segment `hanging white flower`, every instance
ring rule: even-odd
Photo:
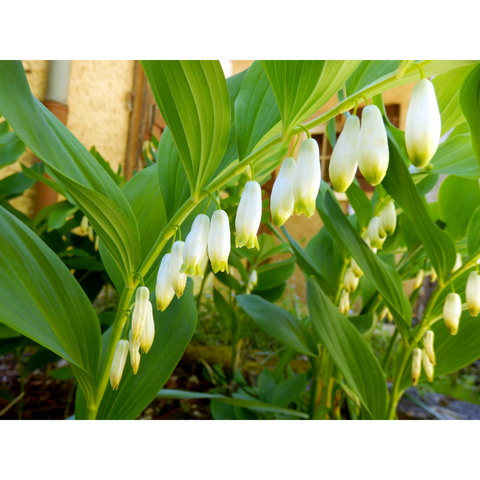
[[[259,249],[257,234],[260,225],[262,213],[262,201],[260,185],[255,181],[248,181],[245,185],[239,204],[237,211],[235,223],[236,231],[236,239],[235,241],[237,249],[244,246],[247,248],[255,248]]]
[[[212,269],[216,273],[219,271],[228,273],[228,260],[231,248],[230,229],[229,221],[227,213],[223,210],[217,210],[212,214],[210,229],[208,239],[208,256],[210,260]]]
[[[283,162],[278,175],[273,186],[270,201],[270,207],[272,216],[272,220],[275,225],[281,226],[291,217],[295,203],[293,191],[293,185],[295,174],[296,162],[292,157],[288,157]]]

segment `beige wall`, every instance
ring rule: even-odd
[[[68,101],[69,111],[67,126],[88,150],[94,145],[104,158],[109,161],[115,171],[124,163],[126,155],[130,116],[129,103],[129,94],[132,90],[134,77],[134,61],[95,61],[73,60],[71,67]],[[43,100],[45,95],[48,75],[48,61],[23,61],[23,63],[32,92],[38,99]],[[11,201],[13,206],[29,216],[33,215],[35,196],[35,187],[26,192],[23,196]],[[0,170],[0,179],[21,170],[20,162],[28,166],[32,166],[34,155],[28,150],[17,163]]]

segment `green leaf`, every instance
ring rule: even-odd
[[[359,223],[362,228],[367,228],[373,214],[373,210],[372,205],[369,200],[362,188],[361,188],[353,182],[346,192],[349,201],[352,207],[355,212],[357,219]]]
[[[288,240],[292,248],[297,263],[306,276],[313,276],[321,286],[327,294],[331,297],[335,294],[330,282],[324,277],[316,264],[305,250],[303,250],[300,246],[289,234],[284,226],[281,226],[282,231]]]
[[[241,308],[247,313],[258,326],[268,334],[300,353],[310,356],[318,356],[318,350],[314,339],[307,327],[286,310],[267,301],[255,295],[237,295],[236,299]]]
[[[449,138],[438,147],[437,151],[431,161],[433,168],[430,172],[434,173],[460,176],[465,178],[474,179],[480,178],[480,170],[479,163],[472,150],[472,143],[470,134],[459,134]]]
[[[189,280],[183,296],[179,299],[175,298],[164,312],[157,311],[154,307],[155,333],[155,339],[151,348],[147,354],[142,354],[140,365],[137,375],[133,374],[129,357],[127,360],[118,391],[115,391],[108,385],[98,411],[97,419],[135,419],[151,402],[164,385],[180,360],[195,330],[197,322],[197,313],[193,297],[193,282]],[[76,413],[76,418],[83,418],[85,406],[83,400],[77,394]],[[111,327],[103,335],[103,352],[106,352],[111,332]],[[149,301],[155,302],[155,293],[153,292]],[[102,364],[105,358],[102,354]]]
[[[91,146],[90,152],[95,159],[97,160],[100,165],[105,171],[120,188],[126,183],[126,179],[120,175],[120,173],[115,173],[112,169],[110,165],[102,156],[96,149],[95,146]],[[120,172],[120,167],[118,171]]]
[[[252,152],[262,139],[280,120],[280,114],[273,90],[265,71],[260,61],[254,61],[248,70],[243,81],[238,95],[235,102],[235,121],[239,159],[242,160]]]
[[[214,288],[214,302],[218,312],[222,318],[226,321],[233,335],[235,334],[237,326],[236,317],[235,313],[231,306],[227,302],[217,289]]]
[[[40,102],[32,95],[21,61],[0,61],[0,110],[17,134],[33,152],[49,166],[53,176],[61,182],[87,217],[121,271],[124,278],[128,278],[136,269],[140,260],[140,252],[137,225],[132,211],[128,202],[113,180],[99,163],[56,117]]]
[[[89,400],[93,400],[93,388],[99,364],[101,344],[99,323],[89,300],[65,265],[31,230],[1,207],[0,209],[0,243],[2,247],[0,258],[0,321],[11,328],[30,338],[70,362],[83,392]]]
[[[456,257],[456,250],[451,238],[434,223],[430,216],[423,199],[418,192],[407,168],[405,160],[402,155],[400,145],[404,144],[402,133],[386,121],[387,132],[389,139],[389,166],[382,185],[411,220],[416,231],[439,278],[443,279],[446,275],[450,273],[454,265]]]
[[[52,210],[48,218],[47,226],[48,225],[47,231],[49,232],[55,229],[58,229],[65,225],[67,218],[72,215],[78,210],[78,206],[72,206],[69,202],[65,201],[55,204],[56,208]]]
[[[480,207],[477,207],[474,212],[470,220],[467,230],[467,240],[468,252],[470,256],[476,255],[480,249]]]
[[[382,370],[370,348],[357,330],[339,311],[326,296],[314,280],[308,280],[307,301],[313,326],[318,338],[331,357],[344,378],[347,385],[353,390],[369,413],[375,419],[384,419],[387,405],[387,387]]]
[[[15,173],[6,177],[0,181],[0,198],[3,198],[7,200],[17,197],[23,194],[23,192],[34,185],[35,181],[30,179],[23,171],[21,172]],[[32,166],[30,170],[38,172],[43,172],[42,164],[37,163]]]
[[[277,413],[295,416],[301,418],[308,419],[308,415],[304,413],[274,405],[253,400],[248,400],[241,398],[232,398],[217,394],[209,394],[198,392],[191,392],[169,389],[163,389],[158,393],[157,398],[168,399],[213,399],[226,404],[246,408],[253,411]]]
[[[290,258],[286,260],[263,264],[257,268],[258,278],[258,283],[254,290],[269,290],[279,286],[285,282],[293,273],[295,268],[295,258]]]
[[[451,129],[465,121],[459,103],[459,90],[464,79],[473,69],[474,65],[467,66],[455,69],[441,75],[435,76],[432,81],[434,87],[439,108],[441,115],[441,134],[442,136]]]
[[[459,99],[460,107],[464,115],[468,125],[471,136],[472,149],[480,164],[480,65],[478,65],[467,75],[461,86],[459,93]]]
[[[25,165],[21,164],[21,167],[24,174],[30,179],[41,182],[47,185],[55,191],[63,196],[67,195],[64,188],[58,183],[44,176],[43,174],[36,170],[31,168],[27,168]]]
[[[348,318],[365,340],[369,341],[373,335],[373,333],[376,327],[378,319],[374,311],[361,315]]]
[[[16,138],[15,140],[4,145],[0,147],[0,168],[13,163],[25,152],[26,147],[24,143],[20,139]]]
[[[329,218],[328,229],[338,244],[342,244],[344,249],[348,250],[362,270],[382,296],[394,318],[402,336],[408,336],[411,320],[411,306],[404,292],[402,282],[398,273],[374,254],[348,221],[331,193],[327,193],[323,204],[320,194],[317,198],[317,207],[321,213],[321,218]]]
[[[291,130],[306,120],[328,101],[342,86],[360,62],[356,61],[326,61],[270,60],[262,62],[271,84],[279,107],[282,120],[282,137],[286,138]]]
[[[363,60],[358,66],[346,82],[346,91],[348,97],[384,76],[396,71],[399,64],[398,60],[391,61]]]
[[[228,91],[223,72],[218,61],[142,61],[142,64],[160,110],[171,132],[185,169],[192,193],[197,194],[205,186],[214,174],[224,155],[227,147],[230,129],[230,108]]]
[[[274,388],[271,403],[278,405],[282,407],[287,407],[291,403],[304,392],[307,386],[307,377],[305,373],[300,375],[295,375],[288,379],[283,381]]]
[[[480,188],[478,180],[471,180],[454,176],[448,176],[442,183],[439,190],[438,199],[442,214],[442,219],[446,224],[446,231],[454,241],[459,240],[465,237],[470,219],[474,211],[480,204]]]

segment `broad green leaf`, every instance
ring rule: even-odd
[[[121,271],[124,279],[129,278],[140,262],[140,253],[137,224],[129,204],[115,183],[98,162],[56,117],[40,102],[32,94],[21,62],[9,61],[0,61],[0,110],[16,133],[31,150],[50,167],[53,176],[61,182],[87,217]],[[107,236],[116,231],[114,237]]]
[[[318,356],[318,350],[313,337],[309,330],[296,318],[286,310],[263,299],[255,295],[247,295],[243,294],[236,297],[237,301],[240,306],[252,319],[265,332],[296,351],[309,356]]]
[[[442,279],[451,271],[454,265],[456,256],[455,247],[450,237],[435,224],[430,216],[423,198],[419,195],[402,155],[400,145],[404,143],[403,133],[396,129],[387,122],[386,125],[389,138],[389,164],[386,176],[382,182],[382,185],[412,221],[416,232],[422,243],[433,266],[438,275]]]
[[[459,240],[465,237],[470,219],[476,208],[480,206],[480,188],[478,180],[471,180],[454,176],[448,176],[442,183],[439,190],[438,199],[442,215],[442,219],[446,224],[446,231],[454,241]]]
[[[376,327],[378,319],[374,311],[358,316],[348,317],[348,318],[365,340],[368,341],[370,340]]]
[[[215,172],[225,153],[228,143],[230,128],[230,108],[228,91],[223,72],[218,61],[141,61],[160,110],[170,130],[187,175],[192,193],[197,194],[205,187]]]
[[[382,296],[394,318],[402,336],[407,336],[411,322],[411,306],[404,292],[400,276],[393,268],[385,263],[376,255],[371,250],[348,221],[331,193],[327,192],[324,203],[319,194],[317,198],[317,207],[321,213],[322,218],[329,217],[329,224],[328,229],[338,244],[342,244],[344,249],[348,250],[362,270]]]
[[[89,151],[96,160],[97,160],[100,165],[112,179],[120,188],[126,183],[126,179],[120,173],[120,166],[117,174],[112,169],[110,165],[102,156],[96,149],[94,145]]]
[[[141,361],[137,375],[133,374],[129,357],[127,360],[118,391],[115,391],[108,385],[98,411],[97,419],[135,419],[148,406],[165,384],[180,360],[195,330],[197,322],[197,313],[193,297],[193,282],[189,280],[183,296],[179,299],[175,298],[164,312],[157,311],[154,307],[155,337],[151,350],[146,354],[141,353]],[[82,419],[85,413],[85,405],[83,399],[77,395],[76,412],[76,419]],[[103,333],[103,352],[106,352],[112,328]],[[152,292],[150,300],[154,305],[156,293]],[[102,364],[104,361],[104,355],[102,355]]]
[[[254,411],[265,412],[269,412],[295,416],[301,418],[308,419],[308,415],[302,412],[262,402],[255,400],[247,400],[242,398],[228,397],[218,394],[210,394],[199,392],[191,392],[169,389],[163,389],[158,393],[157,398],[168,399],[210,399],[219,401],[226,404],[246,408]]]
[[[475,209],[475,210],[470,220],[467,230],[467,240],[468,252],[470,256],[476,255],[480,249],[480,206]]]
[[[271,402],[272,404],[281,406],[282,407],[286,407],[299,396],[304,392],[307,386],[307,377],[304,373],[300,375],[296,375],[276,385],[273,391]]]
[[[295,266],[295,258],[290,258],[286,260],[263,264],[257,268],[258,278],[258,283],[254,290],[269,290],[279,286],[282,284],[293,274]]]
[[[472,149],[480,164],[480,65],[478,65],[468,74],[461,86],[459,93],[459,99],[460,107],[464,115],[468,125],[471,136]]]
[[[8,176],[1,180],[0,181],[0,198],[8,200],[19,196],[23,194],[25,190],[32,187],[36,181],[33,180],[23,172],[18,172]],[[39,173],[43,171],[43,167],[40,163],[36,163],[28,170]]]
[[[0,210],[0,243],[2,247],[0,258],[0,322],[32,339],[70,362],[84,394],[91,400],[100,358],[101,343],[99,323],[89,300],[65,265],[31,230],[1,207]]]
[[[280,121],[280,114],[273,90],[265,71],[260,61],[255,61],[249,68],[244,78],[238,95],[235,102],[235,121],[239,159],[242,160],[252,152],[263,137],[267,133]]]
[[[455,69],[441,75],[435,76],[432,81],[434,87],[439,108],[441,115],[441,135],[443,135],[451,129],[465,121],[459,103],[459,89],[466,76],[472,71],[474,65],[467,66]]]
[[[288,240],[293,251],[297,263],[307,277],[313,276],[329,297],[333,297],[334,293],[335,293],[330,282],[326,280],[319,268],[306,251],[302,249],[298,243],[291,237],[284,226],[280,227]]]
[[[357,219],[359,223],[362,228],[367,228],[373,214],[373,210],[372,205],[370,201],[363,190],[359,186],[354,183],[352,183],[346,192],[349,201],[352,207],[355,212]]]
[[[24,143],[19,139],[17,138],[12,141],[4,145],[0,145],[0,168],[13,163],[25,152],[26,147]]]
[[[229,304],[218,290],[214,288],[213,290],[215,307],[220,315],[227,323],[233,335],[235,334],[237,326],[236,317],[235,312]]]
[[[480,178],[480,170],[479,163],[472,150],[472,143],[470,134],[459,134],[449,138],[439,146],[437,151],[431,161],[433,168],[430,172],[435,173],[461,176],[465,178],[476,179]]]
[[[286,138],[291,130],[306,120],[328,101],[342,86],[360,62],[356,61],[323,61],[317,60],[313,61],[291,60],[272,60],[262,62],[271,84],[279,107],[282,120],[282,137]]]
[[[328,285],[338,285],[340,281],[340,276],[343,259],[335,242],[326,227],[322,227],[319,232],[310,240],[305,249],[304,252],[309,258],[308,266],[312,266],[318,269],[323,277],[329,279]],[[317,278],[317,283],[323,287]],[[333,293],[331,286],[330,289]]]
[[[374,82],[380,78],[396,71],[399,64],[398,60],[389,61],[369,60],[363,60],[348,79],[345,85],[347,96],[351,96],[351,95]]]
[[[58,183],[48,178],[38,171],[32,168],[27,168],[25,165],[21,164],[21,167],[24,174],[29,178],[36,181],[40,181],[48,186],[58,193],[64,196],[67,196],[65,189]]]
[[[387,387],[383,372],[372,351],[358,331],[348,319],[344,317],[323,292],[313,279],[308,281],[307,301],[313,327],[320,342],[326,349],[344,378],[347,385],[351,388],[374,419],[384,419],[387,405]]]

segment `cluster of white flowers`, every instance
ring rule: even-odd
[[[132,316],[131,328],[129,332],[129,341],[122,339],[117,344],[110,372],[110,381],[111,385],[114,390],[118,389],[128,354],[130,352],[131,363],[134,374],[137,374],[141,359],[140,348],[145,355],[150,349],[153,343],[155,334],[155,325],[153,315],[153,308],[149,298],[150,294],[148,288],[142,286],[137,289],[136,294],[135,303]]]
[[[379,216],[374,216],[370,221],[367,230],[367,235],[365,238],[366,243],[370,246],[373,252],[376,253],[378,249],[382,248],[387,235],[393,235],[396,227],[396,220],[397,222],[395,206],[393,201],[389,201],[383,208]]]

